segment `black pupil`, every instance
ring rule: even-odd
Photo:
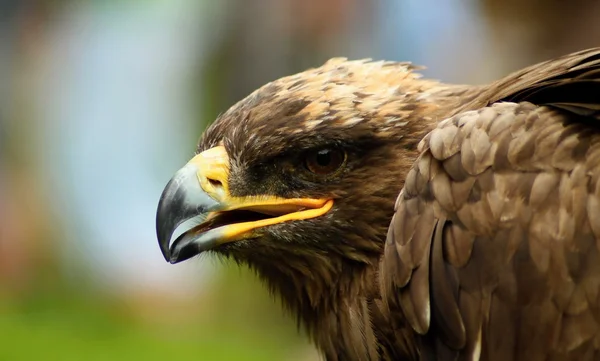
[[[327,149],[323,150],[321,150],[317,152],[316,159],[317,164],[320,166],[325,167],[330,165],[331,161],[331,151]]]

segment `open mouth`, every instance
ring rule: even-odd
[[[233,210],[231,211],[215,212],[208,215],[205,221],[190,229],[176,239],[173,243],[174,243],[186,233],[194,232],[197,235],[225,226],[242,223],[259,221],[264,219],[273,218],[273,216],[253,211],[245,210]]]
[[[181,247],[181,242],[190,237],[196,237],[200,235],[229,225],[250,222],[254,222],[270,218],[274,216],[247,210],[231,210],[233,211],[216,212],[210,213],[204,221],[190,228],[183,224],[179,227],[189,228],[185,232],[181,233],[172,243],[170,249],[171,253],[175,253],[177,248]],[[182,261],[196,255],[196,250],[189,247],[179,250],[179,261]],[[190,222],[191,224],[198,223],[199,221],[191,218]]]
[[[271,204],[255,205],[233,209],[208,213],[204,221],[190,228],[184,224],[179,227],[187,227],[186,231],[175,239],[170,248],[170,262],[175,263],[183,261],[206,250],[211,249],[221,244],[251,238],[255,235],[254,230],[285,222],[312,218],[325,213],[333,206],[333,200],[325,201],[319,208],[308,208],[303,205],[291,204],[281,204],[275,205]]]

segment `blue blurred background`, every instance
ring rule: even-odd
[[[0,5],[0,361],[39,360],[273,360],[318,361],[318,354],[248,271],[207,257],[175,266],[166,265],[159,251],[154,234],[154,216],[159,195],[171,175],[193,155],[195,144],[205,126],[236,101],[268,81],[315,66],[334,56],[411,61],[428,66],[425,75],[450,82],[485,83],[523,66],[578,49],[600,45],[600,2],[589,0],[322,0],[85,0],[1,0]]]

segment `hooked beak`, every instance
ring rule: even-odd
[[[176,173],[166,186],[161,196],[157,211],[156,225],[158,241],[163,255],[168,262],[177,263],[225,243],[256,237],[258,229],[288,221],[309,219],[323,215],[329,211],[333,205],[333,199],[283,198],[270,195],[256,195],[239,197],[231,196],[228,182],[230,170],[228,154],[223,146],[218,146],[198,154]],[[172,236],[181,225],[183,232],[171,243]],[[194,220],[196,225],[186,225]]]

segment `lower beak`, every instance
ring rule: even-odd
[[[259,229],[276,224],[291,221],[308,219],[320,216],[328,212],[333,205],[333,200],[327,199],[297,198],[283,198],[270,195],[255,195],[243,197],[232,197],[229,192],[228,184],[229,172],[229,159],[225,150],[221,145],[199,154],[173,176],[164,189],[158,205],[156,223],[158,241],[163,255],[169,263],[179,263],[200,253],[225,243],[255,237]],[[171,243],[174,233],[180,228],[184,231]]]

